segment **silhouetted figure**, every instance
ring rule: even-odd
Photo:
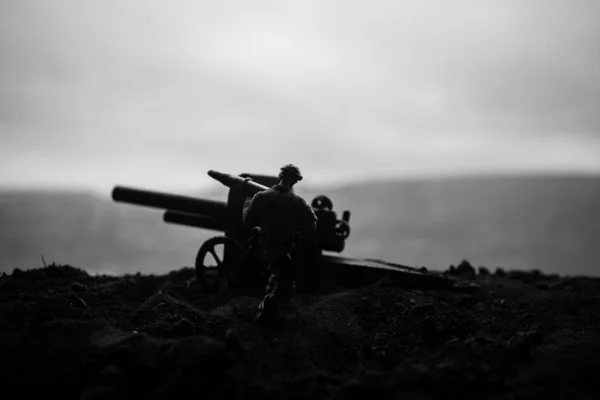
[[[329,247],[331,241],[336,239],[331,235],[336,233],[336,226],[338,222],[337,215],[333,210],[333,205],[330,199],[325,196],[321,195],[314,198],[311,204],[311,206],[315,213],[318,219],[317,235],[319,242],[325,247]]]
[[[252,228],[257,227],[258,243],[262,251],[263,261],[270,275],[268,281],[265,297],[259,306],[259,311],[254,322],[264,322],[277,316],[281,305],[293,295],[295,290],[295,268],[291,253],[298,235],[305,238],[315,236],[317,227],[315,214],[302,198],[290,191],[297,182],[302,180],[302,175],[296,166],[289,164],[282,167],[279,174],[279,183],[267,190],[258,193],[251,198],[246,198],[243,209],[243,220],[245,225]]]

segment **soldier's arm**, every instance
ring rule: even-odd
[[[317,221],[318,219],[312,208],[305,201],[305,200],[298,196],[299,200],[299,204],[301,220],[300,226],[302,227],[302,233],[312,233],[316,232],[317,228]]]
[[[260,214],[260,209],[263,201],[260,191],[251,198],[246,199],[243,206],[243,210],[242,214],[243,220],[244,225],[251,227],[258,225],[258,218]]]

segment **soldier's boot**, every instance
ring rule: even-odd
[[[275,293],[268,293],[258,307],[258,312],[256,316],[253,321],[254,323],[264,324],[272,322],[277,319],[278,315],[277,299]]]
[[[272,290],[265,297],[259,306],[259,312],[255,319],[258,322],[272,322],[278,319],[283,312],[287,314],[293,309],[291,300],[295,292],[295,286],[294,281],[282,280],[276,282],[275,286],[271,286]]]
[[[260,323],[264,323],[273,321],[278,315],[278,311],[276,294],[278,290],[279,282],[279,275],[275,272],[271,272],[268,281],[266,288],[266,294],[262,301],[258,307],[258,313],[255,318],[253,322]]]

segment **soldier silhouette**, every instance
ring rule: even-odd
[[[257,193],[252,198],[246,197],[243,208],[243,222],[247,227],[255,229],[258,236],[258,244],[262,252],[262,260],[269,274],[265,297],[259,306],[259,311],[254,321],[260,323],[271,321],[277,317],[281,308],[295,292],[295,268],[291,253],[298,235],[311,238],[316,236],[317,218],[311,207],[299,196],[292,192],[292,187],[303,178],[297,166],[289,164],[282,167],[279,174],[279,183],[264,191]]]

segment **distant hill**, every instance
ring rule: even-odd
[[[103,198],[84,192],[13,191],[0,193],[0,270],[7,271],[17,267],[25,269],[42,265],[42,254],[47,262],[66,263],[83,267],[89,270],[120,273],[141,271],[157,272],[192,264],[198,247],[205,239],[211,236],[211,232],[165,224],[162,220],[162,211],[114,203],[109,197]]]
[[[352,234],[347,244],[348,254],[374,256],[397,261],[410,265],[423,265],[439,269],[466,258],[476,265],[522,269],[537,268],[550,272],[600,275],[600,249],[597,244],[600,233],[600,178],[580,177],[488,177],[482,178],[463,178],[401,182],[393,181],[368,183],[350,186],[329,192],[336,209],[348,209],[352,211]]]
[[[537,268],[551,273],[600,275],[600,249],[596,243],[600,235],[600,178],[580,177],[488,177],[403,181],[383,181],[349,185],[341,188],[318,190],[300,184],[297,191],[310,202],[315,194],[327,194],[332,200],[339,215],[345,208],[352,212],[351,223],[352,231],[344,255],[380,258],[405,264],[441,269],[466,258],[476,265],[522,269]],[[5,191],[0,194],[0,269],[6,271],[16,267],[29,268],[41,265],[41,254],[48,262],[69,263],[93,270],[120,272],[148,271],[157,272],[192,264],[198,247],[205,239],[218,233],[164,224],[161,211],[113,203],[108,195],[103,198],[87,193]],[[209,197],[225,199],[225,192],[212,188]]]

